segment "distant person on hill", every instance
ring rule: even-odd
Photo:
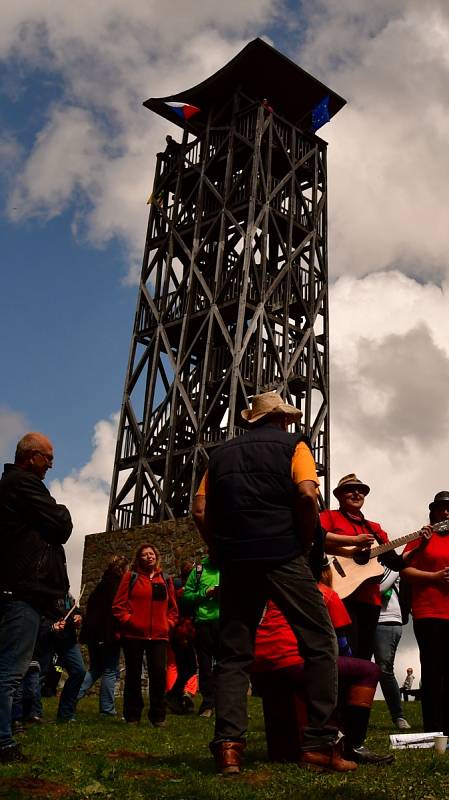
[[[415,678],[413,674],[413,668],[409,667],[407,669],[405,678],[400,690],[402,695],[403,695],[404,701],[408,701],[410,695],[413,691],[413,685]]]

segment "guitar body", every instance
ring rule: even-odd
[[[384,569],[378,560],[378,556],[395,549],[400,546],[419,538],[422,533],[421,529],[407,535],[365,551],[366,563],[357,563],[351,555],[355,554],[358,559],[364,558],[362,552],[353,547],[344,548],[348,551],[348,556],[331,556],[332,586],[342,600],[352,594],[362,583],[371,578],[377,578],[383,575]],[[449,533],[449,519],[432,525],[432,531],[443,536]]]
[[[370,560],[364,564],[359,564],[355,562],[353,558],[348,555],[348,557],[337,555],[339,556],[331,556],[332,587],[342,599],[347,597],[353,593],[362,583],[369,579],[382,576],[384,572],[384,568],[376,558]]]

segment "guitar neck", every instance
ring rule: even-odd
[[[400,546],[409,542],[415,540],[420,537],[421,533],[421,529],[396,539],[394,541],[383,544],[378,546],[371,549],[369,557],[370,559],[375,558],[385,553],[393,550]]]

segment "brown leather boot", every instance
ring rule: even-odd
[[[215,759],[217,771],[224,776],[232,776],[240,773],[240,768],[244,750],[246,746],[244,742],[228,741],[213,742],[210,747]]]
[[[344,759],[341,752],[341,748],[338,744],[322,750],[313,750],[303,752],[299,762],[320,770],[334,771],[343,773],[357,769],[357,764],[353,761]]]

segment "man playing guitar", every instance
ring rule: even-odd
[[[333,493],[339,502],[339,510],[324,510],[320,515],[321,525],[326,534],[325,541],[325,552],[336,555],[348,555],[348,545],[352,557],[365,554],[368,562],[370,550],[375,543],[385,546],[389,541],[388,536],[378,523],[367,520],[361,512],[366,497],[371,488],[352,473],[341,478]],[[379,584],[384,565],[397,572],[405,567],[404,559],[392,550],[373,562],[377,568],[377,576],[371,577],[369,572],[366,580],[348,596],[343,599],[351,619],[352,624],[348,637],[353,655],[359,658],[371,659],[373,651],[373,642],[381,607]]]

